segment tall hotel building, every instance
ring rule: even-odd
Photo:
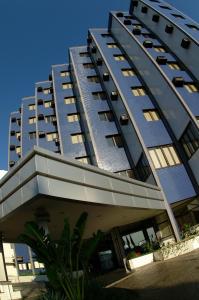
[[[170,220],[178,225],[199,223],[199,81],[199,25],[191,19],[168,4],[160,0],[131,1],[129,12],[111,12],[109,16],[108,29],[89,29],[86,46],[69,48],[69,64],[52,65],[52,71],[47,80],[35,83],[35,95],[23,98],[19,111],[11,113],[9,137],[9,167],[14,169],[33,147],[38,146],[70,159],[95,166],[103,170],[117,174],[122,179],[128,177],[157,186],[161,189]],[[140,237],[146,238],[160,231],[162,238],[168,238],[172,233],[166,213],[137,221],[120,228],[120,232],[124,239],[131,232],[135,234],[130,236],[138,239],[137,231]]]

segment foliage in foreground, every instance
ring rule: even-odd
[[[44,296],[43,300],[47,299],[72,300],[81,300],[85,299],[85,289],[87,282],[86,273],[89,261],[97,246],[102,236],[101,232],[94,233],[91,239],[84,241],[83,240],[88,214],[84,212],[82,213],[77,221],[73,230],[71,230],[70,225],[66,218],[64,222],[64,227],[60,237],[57,241],[53,240],[50,234],[46,234],[43,228],[41,228],[34,222],[30,222],[26,223],[24,232],[20,237],[20,242],[24,243],[31,247],[36,256],[37,260],[45,265],[46,274],[48,278],[51,292]]]

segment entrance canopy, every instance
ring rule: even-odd
[[[64,218],[68,218],[72,226],[83,211],[88,212],[88,222],[85,237],[91,236],[93,232],[99,229],[106,232],[117,226],[124,225],[152,217],[162,212],[166,209],[161,191],[158,187],[102,170],[96,167],[84,164],[79,162],[37,147],[34,150],[21,160],[4,176],[0,182],[0,230],[4,236],[4,241],[11,242],[16,242],[18,237],[23,231],[25,222],[35,220],[36,216],[41,218],[43,213],[47,213],[49,221],[49,229],[52,235],[56,240],[59,236],[63,225]]]

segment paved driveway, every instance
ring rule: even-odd
[[[189,254],[184,255],[164,262],[157,262],[141,268],[136,271],[129,277],[118,283],[111,288],[118,289],[118,295],[122,290],[128,292],[128,300],[174,300],[199,300],[199,249]]]

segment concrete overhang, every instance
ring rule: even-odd
[[[49,229],[55,240],[59,237],[63,224],[64,217],[67,217],[73,226],[80,213],[84,211],[88,212],[88,220],[85,237],[89,237],[93,232],[99,229],[106,232],[110,230],[114,227],[124,225],[152,217],[162,212],[166,209],[161,191],[158,187],[105,171],[93,166],[87,165],[40,148],[34,147],[33,151],[21,160],[4,176],[0,182],[0,230],[4,236],[4,240],[8,242],[15,242],[19,234],[23,232],[25,222],[35,219],[35,214],[45,209],[50,215]]]

